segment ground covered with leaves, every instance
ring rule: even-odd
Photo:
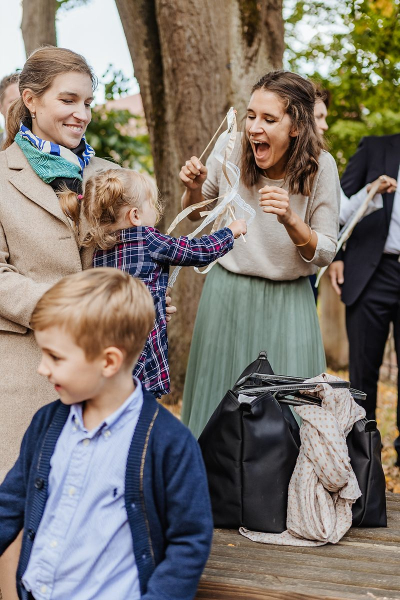
[[[392,382],[380,382],[379,387],[378,407],[377,416],[378,426],[381,432],[383,445],[382,458],[388,490],[396,493],[400,493],[400,468],[393,466],[397,456],[393,446],[394,440],[398,434],[396,426],[397,386]]]

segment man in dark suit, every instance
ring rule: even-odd
[[[380,137],[371,136],[362,139],[356,153],[350,160],[340,183],[345,194],[350,197],[381,176],[386,190],[382,195],[384,207],[363,218],[355,228],[347,243],[344,251],[339,253],[329,270],[332,285],[346,305],[346,323],[350,353],[350,379],[353,386],[366,392],[368,398],[364,404],[369,419],[375,419],[378,380],[390,324],[394,324],[394,338],[397,357],[400,351],[400,171],[400,134]],[[400,467],[400,435],[395,441],[397,456],[396,464]],[[397,411],[397,426],[400,431],[400,407],[398,402]]]

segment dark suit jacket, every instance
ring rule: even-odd
[[[365,217],[355,228],[346,245],[346,250],[336,257],[344,260],[345,266],[344,283],[342,289],[342,301],[350,307],[360,296],[378,266],[387,238],[393,205],[394,193],[383,195],[384,207]],[[362,139],[356,153],[350,160],[341,181],[342,190],[349,197],[384,174],[397,179],[400,160],[400,133],[395,135],[366,137]]]

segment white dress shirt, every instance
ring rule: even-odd
[[[388,235],[384,249],[384,253],[395,254],[400,254],[400,166],[397,181],[397,188],[395,192],[393,207]],[[367,185],[358,192],[349,198],[344,193],[341,189],[340,223],[341,227],[347,225],[355,213],[361,205],[367,196]],[[376,194],[370,202],[364,217],[379,209],[383,208],[383,198],[381,194]]]
[[[342,227],[348,224],[355,213],[364,201],[368,195],[367,185],[358,192],[349,198],[344,193],[341,188],[341,198],[339,222]],[[366,211],[364,217],[383,207],[383,199],[381,194],[376,194],[370,202]]]
[[[397,188],[395,192],[394,199],[393,207],[389,229],[388,237],[387,238],[384,249],[384,253],[396,254],[400,254],[400,165],[397,180]]]

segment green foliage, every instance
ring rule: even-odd
[[[286,58],[289,69],[308,75],[332,93],[328,122],[330,128],[328,137],[333,155],[337,158],[341,172],[348,159],[355,151],[361,137],[365,135],[382,135],[400,132],[400,0],[324,0],[298,0],[294,5],[286,24],[286,39],[288,47]],[[309,43],[298,42],[305,27],[318,32]]]
[[[92,120],[87,130],[86,136],[89,144],[95,149],[96,156],[113,160],[122,166],[148,172],[153,175],[153,162],[148,133],[138,133],[132,134],[132,129],[145,131],[145,122],[143,117],[133,115],[127,110],[107,109],[106,105],[95,106],[92,112]],[[105,98],[108,102],[126,93],[128,89],[128,80],[121,71],[114,71],[111,65],[103,77],[109,81],[103,81]],[[135,129],[135,120],[138,125]]]
[[[125,132],[127,127],[132,124],[132,120],[137,119],[143,120],[140,117],[134,116],[127,110],[107,110],[105,106],[101,106],[94,109],[92,113],[92,120],[88,128],[86,136],[89,143],[95,150],[96,156],[113,160],[122,166],[139,170],[144,170],[152,174],[153,172],[153,164],[148,134],[135,135],[135,138]]]
[[[68,10],[76,8],[90,3],[91,0],[56,0],[57,4],[57,10],[61,8],[64,10]]]

